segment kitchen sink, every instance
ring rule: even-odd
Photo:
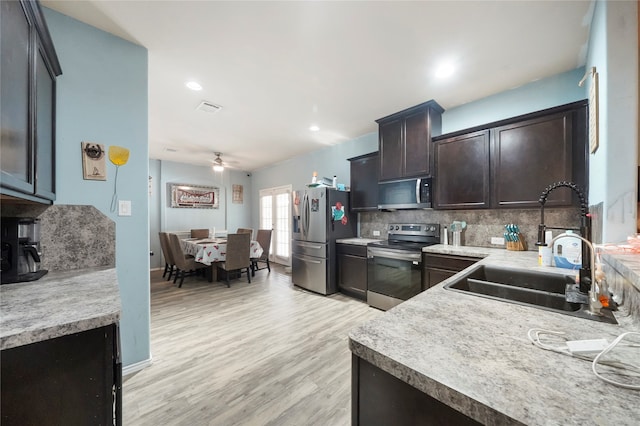
[[[445,289],[452,290],[512,303],[522,304],[560,313],[604,322],[617,323],[611,312],[603,309],[603,316],[595,316],[588,313],[585,304],[566,302],[565,295],[566,288],[575,284],[574,276],[556,274],[552,273],[484,265],[480,265],[453,282],[445,285]]]

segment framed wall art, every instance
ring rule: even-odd
[[[104,181],[107,179],[106,172],[106,155],[105,146],[102,144],[91,142],[81,142],[82,154],[83,178],[86,180],[100,180]]]
[[[171,196],[171,202],[170,206],[174,208],[198,208],[219,209],[219,187],[214,187],[185,184],[168,183]]]
[[[243,204],[243,186],[238,184],[233,184],[232,187],[232,202],[238,204]]]

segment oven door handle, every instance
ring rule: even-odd
[[[417,262],[421,262],[421,253],[414,253],[402,252],[394,250],[390,250],[377,248],[368,248],[368,258],[380,257],[406,261]]]

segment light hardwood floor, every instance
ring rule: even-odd
[[[283,267],[276,265],[269,275],[267,270],[258,271],[250,284],[244,279],[233,281],[230,289],[220,282],[209,283],[198,277],[186,278],[181,289],[163,280],[160,271],[151,272],[151,347],[154,364],[124,380],[123,388],[123,420],[126,425],[350,425],[351,359],[347,336],[349,329],[382,313],[363,303],[338,293],[327,297],[314,294],[293,286]]]

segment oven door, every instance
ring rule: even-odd
[[[421,278],[421,252],[380,248],[368,246],[367,250],[368,264],[367,293],[367,301],[369,305],[379,309],[386,310],[420,293],[422,289]]]

